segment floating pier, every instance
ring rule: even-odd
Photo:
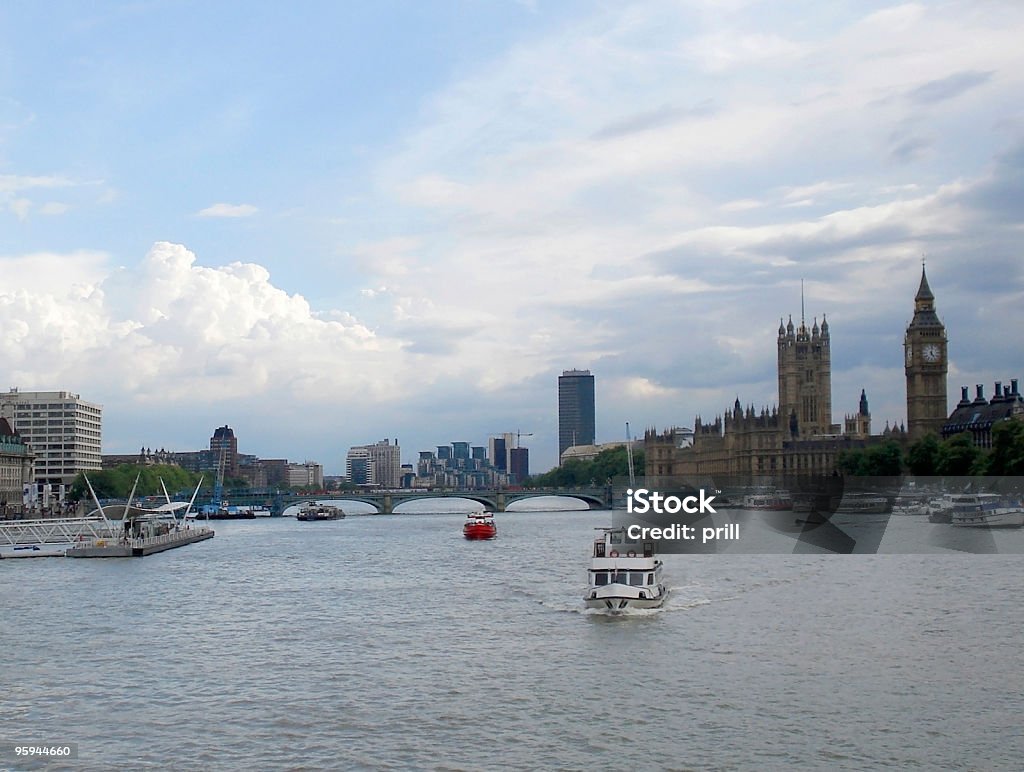
[[[88,542],[82,542],[68,549],[65,553],[66,557],[75,558],[140,557],[157,553],[213,538],[214,532],[211,528],[186,526],[160,534],[139,537],[115,539],[94,539]]]

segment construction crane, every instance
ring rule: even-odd
[[[513,436],[516,438],[515,443],[515,447],[520,447],[521,443],[521,437],[528,437],[533,436],[533,433],[518,431],[516,432],[495,432],[488,435],[492,438],[498,438],[506,436]]]

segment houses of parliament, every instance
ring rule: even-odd
[[[732,408],[708,423],[697,416],[692,431],[675,428],[660,432],[652,429],[645,433],[646,475],[649,488],[690,484],[712,475],[740,478],[831,475],[836,469],[839,454],[845,450],[867,447],[890,439],[909,443],[931,432],[941,436],[947,420],[947,335],[935,309],[935,300],[922,265],[921,281],[914,301],[914,315],[905,332],[904,346],[907,410],[907,425],[889,426],[873,435],[867,394],[862,390],[857,410],[845,416],[842,425],[832,423],[831,368],[831,337],[826,317],[819,326],[816,318],[809,330],[803,317],[798,326],[780,321],[777,338],[779,405],[758,410],[751,405],[743,406],[737,398]]]

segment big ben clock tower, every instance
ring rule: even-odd
[[[915,299],[915,309],[914,316],[906,331],[904,344],[907,404],[907,427],[909,438],[914,441],[929,433],[940,434],[947,417],[947,374],[948,368],[946,331],[934,310],[934,296],[928,284],[924,266],[922,266],[922,277]]]

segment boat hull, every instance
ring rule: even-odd
[[[661,607],[667,599],[669,592],[665,586],[647,587],[641,590],[631,586],[614,584],[590,588],[584,598],[585,608],[617,613],[630,609],[653,609]],[[641,591],[646,597],[641,597]]]
[[[463,530],[464,537],[469,540],[487,540],[495,538],[497,534],[497,530],[495,525],[473,523],[464,525]]]
[[[975,516],[962,516],[954,515],[951,519],[952,526],[963,527],[986,528],[1019,528],[1024,526],[1024,512],[1017,510],[1002,512],[985,512],[979,513]]]

